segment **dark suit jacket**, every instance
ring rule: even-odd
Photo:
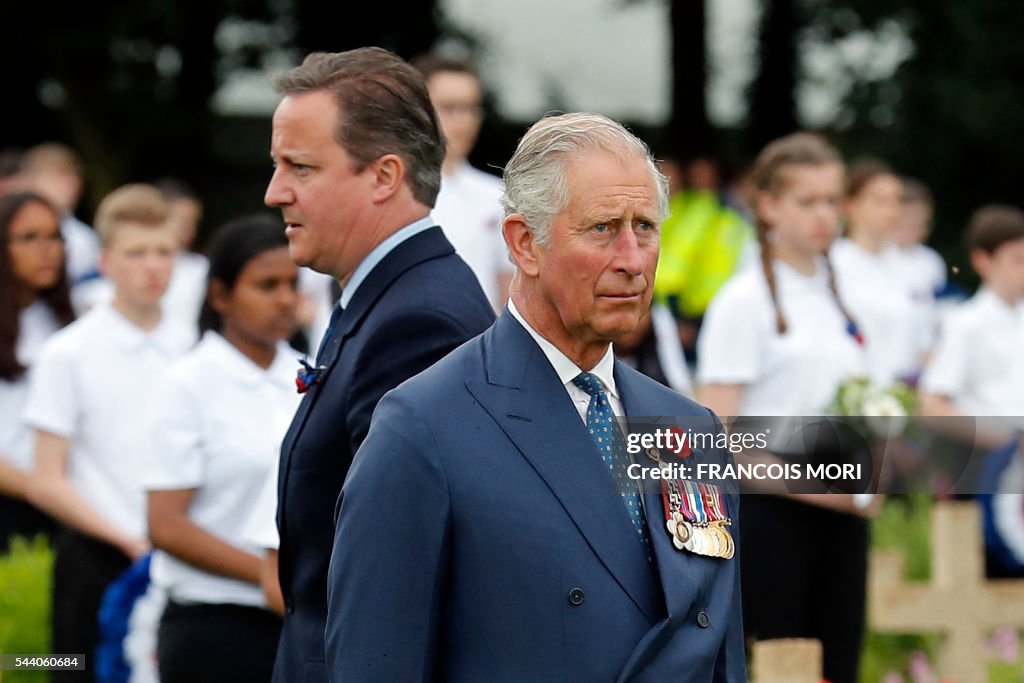
[[[635,681],[694,683],[745,681],[737,554],[733,559],[706,558],[674,549],[666,529],[660,494],[644,495],[656,561],[649,563],[607,469],[554,369],[525,329],[506,311],[490,330],[383,398],[342,491],[328,589],[327,662],[334,683],[413,681],[540,683]],[[615,380],[628,416],[665,416],[666,425],[695,422],[718,431],[722,424],[707,410],[616,361]],[[696,457],[725,462],[729,453],[713,449]],[[729,496],[726,505],[735,520],[739,496]]]
[[[327,367],[320,383],[306,393],[282,445],[279,482],[280,577],[286,612],[274,675],[276,683],[325,682],[323,637],[326,615],[326,578],[332,541],[335,505],[354,453],[366,435],[374,408],[384,393],[436,362],[465,341],[485,330],[494,318],[493,311],[471,270],[457,255],[439,228],[433,227],[401,243],[382,260],[363,281],[324,344],[318,364]]]

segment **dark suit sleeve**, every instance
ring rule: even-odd
[[[439,609],[447,582],[450,502],[447,484],[429,428],[392,394],[381,401],[371,431],[356,455],[341,495],[332,557],[328,579],[328,614],[326,630],[326,661],[331,681],[355,682],[431,681],[438,678],[437,657]]]
[[[354,375],[348,401],[350,408],[347,415],[351,452],[356,452],[367,435],[374,410],[383,395],[406,380],[425,370],[480,331],[470,330],[459,321],[440,311],[420,310],[389,317],[369,333],[357,363],[358,372]]]

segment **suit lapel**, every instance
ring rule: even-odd
[[[492,417],[551,490],[600,560],[641,611],[654,621],[661,612],[661,595],[652,570],[619,496],[615,494],[612,479],[564,388],[547,359],[523,327],[506,311],[486,334],[483,346],[489,382],[467,382],[468,389]]]
[[[414,266],[425,261],[454,253],[454,249],[444,236],[440,228],[435,226],[415,235],[396,246],[375,266],[359,287],[349,304],[337,321],[318,358],[318,366],[324,368],[321,382],[312,388],[301,402],[282,447],[282,462],[279,487],[279,494],[283,495],[287,484],[287,476],[294,444],[298,441],[310,412],[318,399],[323,385],[332,374],[346,340],[354,334],[379,298],[398,277]]]

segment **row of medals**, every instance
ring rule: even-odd
[[[727,527],[731,525],[731,520],[721,520],[699,523],[689,521],[679,511],[679,506],[674,504],[672,513],[665,526],[672,538],[674,547],[679,550],[686,550],[702,556],[730,559],[734,556],[735,544],[731,534]],[[667,464],[662,461],[657,448],[652,448],[647,451],[650,458],[667,470]]]
[[[726,527],[730,525],[728,521],[717,521],[700,524],[691,523],[682,516],[677,510],[666,523],[667,529],[672,536],[673,544],[679,551],[684,549],[699,555],[727,559],[731,559],[735,551],[735,545],[731,534]]]

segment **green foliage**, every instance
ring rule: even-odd
[[[45,538],[40,536],[29,542],[19,537],[13,539],[10,554],[0,557],[0,653],[15,654],[44,654],[50,652],[50,603],[53,554]],[[3,672],[3,683],[44,683],[49,680],[48,673],[40,671],[22,672]]]

